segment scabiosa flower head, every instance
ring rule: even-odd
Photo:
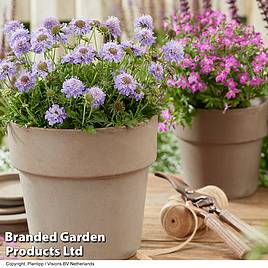
[[[134,55],[138,56],[142,56],[146,51],[146,47],[141,47],[136,45],[131,41],[123,41],[120,45],[123,50],[127,53],[132,53],[130,52],[134,53]]]
[[[24,52],[25,53],[30,52],[31,46],[30,42],[28,38],[22,37],[23,38],[19,38],[14,41],[11,48],[17,58],[20,58]]]
[[[163,80],[164,76],[164,70],[163,66],[159,63],[153,62],[149,67],[149,73],[152,74],[157,81]]]
[[[33,65],[33,71],[32,69],[33,74],[38,75],[42,78],[46,78],[47,75],[51,72],[52,72],[53,68],[52,62],[48,60],[42,61],[41,60],[37,62]]]
[[[64,56],[62,62],[63,63],[67,62],[73,64],[88,64],[92,62],[93,61],[96,54],[95,50],[90,46],[83,45],[79,45],[73,52]]]
[[[61,91],[65,94],[67,98],[74,97],[72,98],[76,98],[84,94],[85,90],[85,87],[83,83],[79,79],[75,78],[69,78],[71,79],[66,79],[63,84],[63,86]]]
[[[153,18],[149,15],[142,15],[142,16],[136,19],[134,23],[134,27],[137,32],[143,29],[147,29],[152,31],[154,29],[153,22]]]
[[[55,17],[47,17],[43,20],[42,25],[42,26],[49,30],[52,30],[53,28],[53,27],[57,26],[61,25],[60,24],[59,20]]]
[[[8,39],[10,47],[12,48],[13,43],[17,40],[23,38],[28,39],[26,40],[30,40],[30,35],[28,30],[27,29],[19,28],[18,29],[14,31],[16,32],[11,33]]]
[[[84,35],[89,33],[92,28],[92,20],[81,18],[74,18],[70,23],[70,25],[69,25],[72,32],[78,35]]]
[[[38,29],[33,33],[31,41],[32,49],[35,53],[43,53],[46,49],[50,49],[52,47],[53,43],[53,38],[51,34],[46,28],[42,27]]]
[[[12,77],[16,75],[16,67],[14,63],[6,60],[4,60],[0,62],[0,80],[4,80],[8,77]]]
[[[120,21],[117,17],[113,16],[109,16],[107,20],[100,25],[104,26],[108,28],[108,33],[112,35],[113,38],[117,38],[120,37],[121,34]]]
[[[125,72],[122,72],[122,73],[116,76],[115,79],[115,87],[119,92],[122,95],[126,96],[130,96],[134,95],[135,91],[137,87],[137,83],[133,77],[129,74]]]
[[[14,20],[7,22],[4,26],[4,31],[3,29],[4,34],[8,36],[15,32],[16,30],[20,29],[24,28],[23,27],[22,23],[16,20]]]
[[[134,37],[135,40],[140,41],[138,42],[142,45],[140,46],[149,46],[155,43],[156,37],[154,35],[152,30],[147,29],[143,29],[136,33],[136,35]]]
[[[109,42],[104,44],[99,53],[99,55],[101,58],[110,62],[120,62],[124,54],[124,52],[122,48],[117,44],[113,42]]]
[[[22,71],[19,76],[17,81],[16,81],[15,85],[21,93],[22,92],[27,92],[31,89],[35,87],[36,79],[34,74],[29,72],[23,71]]]
[[[48,122],[49,125],[52,126],[56,124],[62,124],[67,117],[67,115],[64,107],[60,107],[58,104],[54,104],[46,111],[45,116],[45,118]]]
[[[104,104],[106,96],[102,89],[96,86],[94,86],[94,87],[86,89],[85,99],[86,98],[89,96],[91,100],[91,106],[94,110],[95,109]]]
[[[164,46],[163,47],[163,51],[165,60],[172,62],[174,62],[178,64],[180,63],[182,59],[184,54],[184,50],[182,46],[176,41],[170,41]]]
[[[140,85],[136,87],[136,89],[131,96],[132,97],[137,101],[138,101],[144,98],[145,95],[143,91],[142,90],[142,86]]]

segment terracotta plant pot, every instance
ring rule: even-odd
[[[179,139],[182,164],[182,172],[186,181],[193,187],[200,188],[206,185],[215,185],[223,189],[230,199],[245,197],[254,193],[258,184],[258,175],[262,138],[267,135],[268,130],[267,125],[268,105],[268,101],[263,101],[258,105],[247,108],[230,110],[225,113],[219,110],[211,110],[199,109],[193,121],[192,128],[177,126],[177,135]]]
[[[148,168],[156,158],[157,132],[157,118],[153,117],[148,124],[143,123],[134,128],[114,128],[98,129],[96,134],[88,134],[78,130],[65,130],[34,128],[22,128],[14,124],[8,125],[8,138],[12,164],[19,170],[30,234],[36,234],[40,231],[46,234],[66,232],[74,234],[83,234],[87,232],[106,235],[106,243],[51,243],[36,244],[36,247],[44,248],[55,247],[61,248],[65,246],[77,248],[82,245],[84,246],[84,255],[81,259],[126,259],[135,254],[140,245],[143,219],[148,170]]]

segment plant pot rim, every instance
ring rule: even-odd
[[[127,130],[140,128],[145,126],[151,121],[157,120],[158,116],[156,115],[155,115],[150,118],[137,124],[137,125],[133,127],[124,126],[120,126],[101,128],[96,128],[96,133],[110,132],[114,132],[123,131]],[[14,122],[9,122],[8,124],[18,128],[24,129],[37,131],[54,132],[76,133],[85,133],[87,132],[80,130],[82,129],[69,129],[51,128],[31,127],[23,127],[18,124]]]
[[[250,106],[249,107],[241,108],[231,108],[226,111],[226,114],[231,113],[239,113],[252,110],[259,109],[263,108],[264,107],[268,104],[268,97],[262,97],[264,98],[259,98],[261,102],[259,104]],[[223,113],[223,110],[221,109],[210,109],[200,108],[196,108],[196,111],[204,113],[212,113],[210,112],[217,113]]]

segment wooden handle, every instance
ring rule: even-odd
[[[242,259],[249,250],[249,247],[236,235],[232,232],[225,226],[221,223],[219,219],[214,216],[208,213],[205,217],[204,221],[206,225],[216,233],[217,233],[222,240],[232,249],[236,256],[240,259]]]
[[[222,210],[219,215],[220,219],[229,224],[237,230],[242,233],[248,238],[253,241],[255,241],[260,243],[263,241],[267,241],[267,237],[259,231],[254,228],[238,218],[227,210]]]

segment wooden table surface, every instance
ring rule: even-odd
[[[179,242],[168,236],[164,231],[161,225],[159,216],[161,208],[165,205],[169,197],[176,193],[166,181],[150,176],[148,183],[143,231],[142,240],[142,250],[153,249],[160,249],[172,247],[179,245]],[[234,259],[233,254],[223,242],[211,232],[202,237],[194,240],[187,245],[184,249],[174,253],[153,257],[153,259],[170,259],[174,260],[179,259],[206,259]],[[261,227],[268,218],[268,189],[260,188],[253,196],[246,198],[230,202],[230,211],[253,226]],[[3,246],[0,246],[0,256],[4,254],[4,250]],[[29,247],[29,244],[21,244],[20,247],[25,248]]]
[[[145,209],[145,214],[143,232],[142,249],[156,249],[173,247],[181,243],[169,237],[164,231],[161,225],[159,216],[161,208],[165,205],[169,197],[176,193],[166,181],[151,176],[149,179]],[[234,257],[230,250],[220,239],[210,232],[210,233],[203,237],[192,242],[181,251],[170,254],[153,257],[153,259],[192,259],[233,259]],[[230,202],[230,211],[253,226],[260,227],[268,220],[268,189],[259,188],[257,192],[252,196]]]

